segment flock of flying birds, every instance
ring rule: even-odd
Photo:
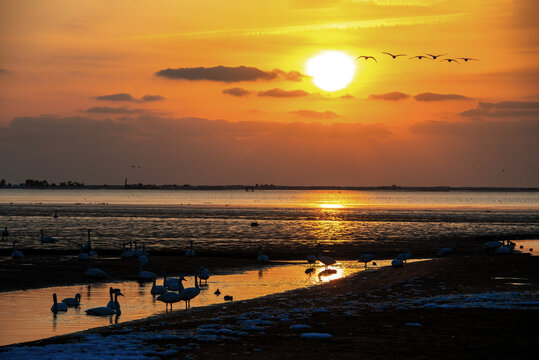
[[[447,53],[441,54],[433,54],[425,53],[425,54],[412,57],[409,59],[418,59],[420,60],[424,58],[431,60],[437,60],[439,57],[447,55]],[[440,62],[446,61],[451,63],[452,62],[461,63],[457,60],[461,60],[465,62],[472,61],[477,61],[479,60],[474,58],[468,57],[461,57],[457,58],[445,58],[440,60]],[[356,58],[356,60],[364,58],[365,60],[372,59],[376,62],[378,62],[374,56],[366,55],[361,55]],[[389,52],[381,52],[395,59],[402,56],[407,56],[407,54],[393,54]]]

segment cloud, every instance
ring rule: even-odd
[[[458,114],[464,117],[524,117],[539,116],[539,101],[504,101],[496,103],[484,102],[479,102],[476,108],[464,111]]]
[[[108,107],[104,106],[106,107],[93,107],[86,110],[84,110],[84,112],[96,114],[140,114],[147,113],[148,111],[144,109],[136,109],[124,107]]]
[[[241,97],[246,96],[252,93],[252,91],[245,89],[237,87],[233,88],[231,88],[222,90],[222,93],[238,97]]]
[[[375,100],[394,101],[398,101],[406,99],[411,95],[399,92],[388,92],[390,93],[378,94],[372,94],[367,98],[370,100]]]
[[[303,97],[311,95],[307,92],[302,90],[290,90],[290,91],[277,88],[276,88],[265,91],[259,91],[256,96],[265,97],[275,97],[282,98],[299,97]]]
[[[347,94],[340,96],[340,98],[345,99],[354,99],[356,98],[352,95],[350,94]]]
[[[11,73],[10,71],[4,68],[0,68],[0,75],[6,75]]]
[[[454,94],[440,94],[428,92],[426,92],[414,96],[414,99],[417,101],[429,102],[434,101],[460,100],[473,100],[473,99],[462,95]]]
[[[298,110],[296,111],[291,111],[290,113],[298,115],[302,117],[312,118],[319,119],[331,119],[340,117],[341,116],[335,113],[336,112],[328,111],[321,112],[309,110]]]
[[[119,93],[115,94],[98,96],[96,98],[97,100],[108,101],[121,101],[134,102],[138,101],[129,94],[125,93]]]
[[[104,95],[95,97],[95,99],[103,101],[122,102],[150,102],[157,101],[166,99],[160,95],[144,95],[140,100],[135,98],[131,95],[127,93],[118,93],[116,94]]]
[[[184,68],[172,69],[170,68],[156,72],[156,76],[179,80],[188,80],[192,81],[203,80],[223,82],[235,82],[265,80],[267,81],[279,79],[290,81],[300,81],[307,76],[295,71],[286,72],[279,69],[275,69],[271,71],[264,71],[254,67],[241,66],[235,67],[218,66],[205,68],[207,67]]]
[[[277,74],[270,72],[266,72],[254,67],[248,67],[244,66],[234,67],[218,66],[209,68],[203,67],[170,69],[160,70],[155,75],[171,79],[188,80],[205,80],[225,82],[256,81],[257,80],[272,80],[277,78]]]
[[[148,95],[144,95],[141,100],[144,102],[151,102],[165,100],[165,97],[164,97],[160,95],[150,95],[146,94]]]

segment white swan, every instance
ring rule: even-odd
[[[168,304],[170,304],[170,307],[172,311],[172,304],[183,300],[182,295],[181,297],[180,292],[184,290],[182,282],[182,281],[186,280],[181,276],[180,275],[179,282],[179,289],[180,293],[172,292],[167,292],[157,297],[156,300],[163,302],[166,304],[166,309],[168,309]]]
[[[140,262],[139,267],[139,271],[137,275],[137,278],[141,281],[150,281],[156,278],[157,276],[156,274],[150,271],[147,271],[143,270],[143,266],[147,263],[144,262]]]
[[[126,248],[126,244],[127,243],[123,242],[123,248],[122,252],[120,256],[123,259],[129,259],[133,257],[132,244],[132,242],[130,242],[130,249],[128,249]]]
[[[89,255],[88,254],[83,252],[83,245],[79,245],[80,247],[80,251],[77,257],[79,261],[84,261],[89,259]]]
[[[492,251],[504,245],[503,244],[503,243],[499,241],[489,241],[484,245],[484,249],[488,251]]]
[[[110,299],[108,303],[107,304],[107,308],[109,308],[115,310],[120,310],[120,305],[118,301],[117,302],[117,297],[116,295],[113,299],[113,295],[120,291],[120,289],[113,289],[111,286],[109,289],[109,295]]]
[[[375,259],[374,255],[371,253],[366,253],[368,254],[363,254],[358,261],[358,262],[362,262],[365,263],[365,268],[367,267],[367,263]]]
[[[62,299],[62,303],[69,307],[77,307],[80,305],[81,295],[82,294],[77,293],[74,298],[66,298]]]
[[[192,240],[189,241],[190,245],[190,248],[186,251],[185,256],[187,256],[191,257],[195,256],[195,250],[193,249],[193,245],[194,241]]]
[[[182,301],[183,299],[186,303],[186,309],[190,308],[190,301],[194,298],[200,294],[200,288],[199,288],[197,275],[195,273],[195,287],[192,287],[184,289],[185,290],[180,291],[179,296],[180,294]]]
[[[41,243],[54,243],[58,240],[53,237],[49,236],[44,236],[44,234],[43,230],[40,230],[41,236]]]
[[[209,279],[210,275],[210,274],[209,270],[203,267],[201,267],[198,271],[198,278],[205,281],[205,284],[207,284],[207,280]]]
[[[92,249],[91,240],[91,229],[89,229],[88,232],[88,239],[86,244],[84,245],[83,250],[85,252],[91,257],[93,257],[97,256],[97,253]]]
[[[64,312],[68,310],[68,306],[66,304],[57,302],[57,296],[55,292],[53,295],[53,302],[54,302],[51,308],[51,311],[54,313],[60,312]]]
[[[263,253],[262,249],[260,249],[259,252],[257,259],[260,262],[269,262],[269,257]]]
[[[4,230],[2,232],[2,240],[7,240],[8,236],[9,236],[9,232],[7,226],[5,226]]]
[[[24,256],[22,251],[16,249],[15,242],[17,241],[14,241],[12,242],[13,246],[13,250],[11,254],[11,257],[14,258],[23,258]]]
[[[182,282],[186,280],[183,276],[178,277],[180,278],[173,278],[167,279],[166,285],[165,286],[168,290],[173,291],[180,291],[184,289]]]
[[[121,309],[120,311],[119,307],[118,296],[125,296],[121,293],[120,289],[116,289],[115,292],[114,303],[118,304],[118,308],[117,310],[107,307],[101,307],[93,308],[86,310],[87,315],[102,316],[113,315],[117,315],[121,314]]]
[[[107,273],[102,270],[98,268],[92,268],[91,262],[90,264],[89,262],[88,269],[84,274],[86,277],[95,278],[105,278],[108,276]]]
[[[150,293],[153,295],[158,295],[166,293],[167,291],[166,287],[163,285],[156,285],[156,280],[154,277],[153,282],[153,284]]]

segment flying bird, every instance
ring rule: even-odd
[[[394,59],[395,59],[400,56],[406,56],[406,54],[394,54],[387,52],[383,52],[381,53],[386,54],[390,56]]]
[[[439,57],[442,56],[447,55],[447,53],[436,55],[431,54],[427,53],[426,54],[426,55],[431,56],[433,60],[435,60]]]
[[[431,60],[430,59],[430,58],[425,55],[419,55],[417,56],[412,57],[409,59],[414,59],[416,58],[420,60],[424,58]]]
[[[466,62],[470,60],[478,61],[478,59],[472,58],[471,58],[462,57],[457,59],[461,59],[465,61]]]
[[[440,62],[446,61],[449,62],[455,62],[460,64],[460,62],[459,62],[455,59],[451,58],[448,58],[440,60]]]
[[[372,59],[376,62],[377,62],[376,58],[372,56],[365,56],[364,55],[357,57],[356,60],[363,58],[366,60],[371,59]]]

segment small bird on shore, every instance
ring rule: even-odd
[[[219,295],[221,294],[220,290],[218,289],[213,293],[218,296]]]
[[[309,267],[311,268],[307,268],[305,271],[306,274],[310,274],[314,272],[315,270],[315,268],[313,267]]]
[[[430,58],[431,56],[433,60],[436,60],[438,57],[442,56],[447,55],[447,53],[435,55],[433,54],[426,53],[426,55],[430,56]]]
[[[225,301],[233,301],[233,296],[227,295],[225,295],[224,298]]]
[[[357,60],[362,58],[366,60],[371,59],[372,59],[376,62],[377,62],[376,58],[373,56],[369,56],[361,55],[363,56],[359,56],[355,59]]]
[[[77,293],[74,298],[66,298],[62,299],[62,303],[69,307],[78,307],[80,304],[81,298],[81,294]]]
[[[51,308],[51,311],[54,313],[60,312],[64,312],[68,310],[68,306],[66,304],[57,302],[57,294],[55,293],[53,293],[53,304]]]
[[[383,52],[381,53],[386,54],[390,56],[394,59],[395,59],[400,56],[406,56],[406,54],[394,54],[387,52]]]

